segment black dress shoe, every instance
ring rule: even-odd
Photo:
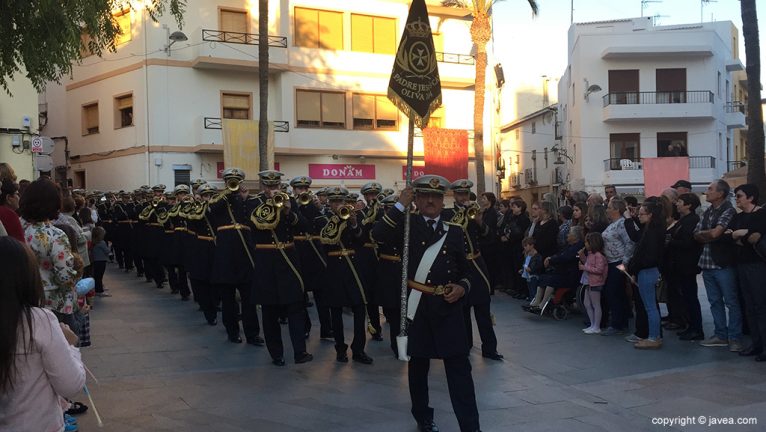
[[[346,353],[344,352],[338,352],[336,355],[336,361],[338,362],[347,363],[348,361],[348,357]]]
[[[376,332],[376,333],[372,335],[372,339],[375,341],[383,341],[383,338],[379,331]]]
[[[523,311],[529,312],[532,307],[533,306],[527,305],[522,305],[521,307]]]
[[[309,362],[313,360],[313,355],[306,352],[302,352],[304,353],[301,353],[295,357],[295,362],[296,364],[300,364]]]
[[[253,338],[248,338],[247,344],[258,346],[263,346],[265,342],[264,339],[259,336],[257,336]]]
[[[184,301],[189,301],[189,296],[187,295],[182,295],[181,300]]]
[[[766,361],[766,354],[759,354],[755,356],[755,361],[758,362],[762,362]]]
[[[373,359],[370,357],[364,352],[359,352],[361,353],[354,353],[352,357],[353,361],[359,362],[363,364],[368,364],[368,365],[373,363]]]
[[[157,284],[156,287],[158,289],[164,289],[164,283],[159,283],[161,284]]]
[[[739,351],[738,355],[741,356],[756,356],[762,354],[762,350],[758,350],[756,349],[751,346],[747,348],[740,351]]]
[[[279,318],[279,323],[282,325],[287,325],[288,323],[288,322],[287,318]]]
[[[438,428],[433,421],[426,421],[424,422],[418,422],[418,430],[421,432],[439,432]]]
[[[238,344],[242,343],[242,341],[241,337],[237,336],[231,337],[233,336],[229,336],[228,339],[229,342]]]
[[[504,356],[495,351],[496,352],[488,353],[482,353],[482,357],[500,361],[503,360]]]
[[[330,332],[324,333],[320,333],[320,339],[333,340],[334,340],[334,334],[331,330]]]
[[[276,366],[285,366],[286,364],[285,360],[283,358],[279,357],[272,360],[272,364],[273,364]]]
[[[207,324],[210,326],[216,326],[217,324],[217,319],[213,319],[211,320],[207,320]]]
[[[180,291],[179,290],[175,288],[171,288],[171,294],[176,294]]]

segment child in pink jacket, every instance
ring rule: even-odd
[[[585,253],[580,253],[580,261],[579,268],[585,272],[587,276],[588,285],[584,299],[584,303],[591,325],[582,331],[587,334],[600,334],[600,324],[602,316],[601,305],[601,292],[604,286],[608,270],[608,263],[606,257],[603,255],[604,243],[601,233],[593,232],[586,235],[585,240],[585,249],[587,252],[587,258]]]

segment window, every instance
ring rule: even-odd
[[[345,93],[339,92],[296,90],[297,119],[296,123],[298,127],[341,128],[345,128]]]
[[[657,153],[658,157],[688,157],[687,132],[662,132],[657,134]]]
[[[133,126],[133,103],[132,94],[121,96],[114,98],[115,118],[115,129]]]
[[[99,132],[99,120],[98,103],[90,103],[92,104],[83,105],[82,110],[82,135],[85,136],[85,135],[98,134]]]
[[[174,186],[177,186],[181,184],[184,184],[188,186],[191,184],[191,170],[181,169],[174,169]]]
[[[621,161],[628,160],[634,163],[640,161],[640,134],[636,133],[629,133],[625,134],[610,134],[610,170],[618,170],[622,169],[622,165]]]
[[[235,93],[222,93],[222,117],[226,119],[242,119],[246,120],[251,118],[251,94]]]
[[[131,22],[131,18],[130,9],[126,9],[118,13],[114,14],[114,18],[119,26],[120,30],[120,34],[116,36],[115,41],[115,45],[120,45],[124,43],[128,42],[132,39]]]
[[[295,45],[300,47],[330,49],[331,50],[339,50],[343,49],[343,13],[295,7],[294,11],[295,23]]]
[[[686,103],[686,68],[678,68],[676,69],[656,69],[656,76],[657,103]]]
[[[429,121],[427,127],[443,128],[445,124],[445,109],[443,104],[442,106],[436,109],[429,117]]]
[[[639,70],[608,70],[609,96],[609,104],[638,104],[639,80]]]
[[[392,18],[377,17],[364,15],[352,14],[351,21],[352,51],[385,54],[394,54],[396,50],[396,20]]]
[[[717,72],[717,95],[719,99],[721,96],[721,75],[721,71]]]
[[[536,134],[536,122],[532,122],[531,127],[531,132],[532,134]]]
[[[224,32],[222,36],[224,41],[229,41],[237,43],[245,43],[247,42],[245,34],[248,33],[248,15],[246,11],[242,11],[225,9],[219,9],[219,29]]]
[[[381,129],[394,130],[398,129],[398,113],[397,109],[386,96],[378,95],[372,95],[354,94],[352,99],[353,115],[353,125],[354,129]]]

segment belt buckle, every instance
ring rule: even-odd
[[[434,290],[433,295],[440,296],[444,295],[445,288],[443,285],[439,285],[434,288]]]
[[[234,229],[235,229],[239,230],[241,227],[242,226],[238,223],[236,223],[233,225]]]
[[[276,248],[279,249],[284,249],[284,243],[282,242],[277,242],[276,244]]]

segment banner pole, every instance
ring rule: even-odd
[[[407,331],[406,327],[407,321],[407,289],[410,233],[410,217],[409,215],[410,209],[406,208],[404,218],[404,234],[402,252],[402,277],[400,297],[400,336],[407,336]],[[406,175],[406,186],[411,186],[412,182],[414,136],[414,115],[410,113],[409,118]]]

